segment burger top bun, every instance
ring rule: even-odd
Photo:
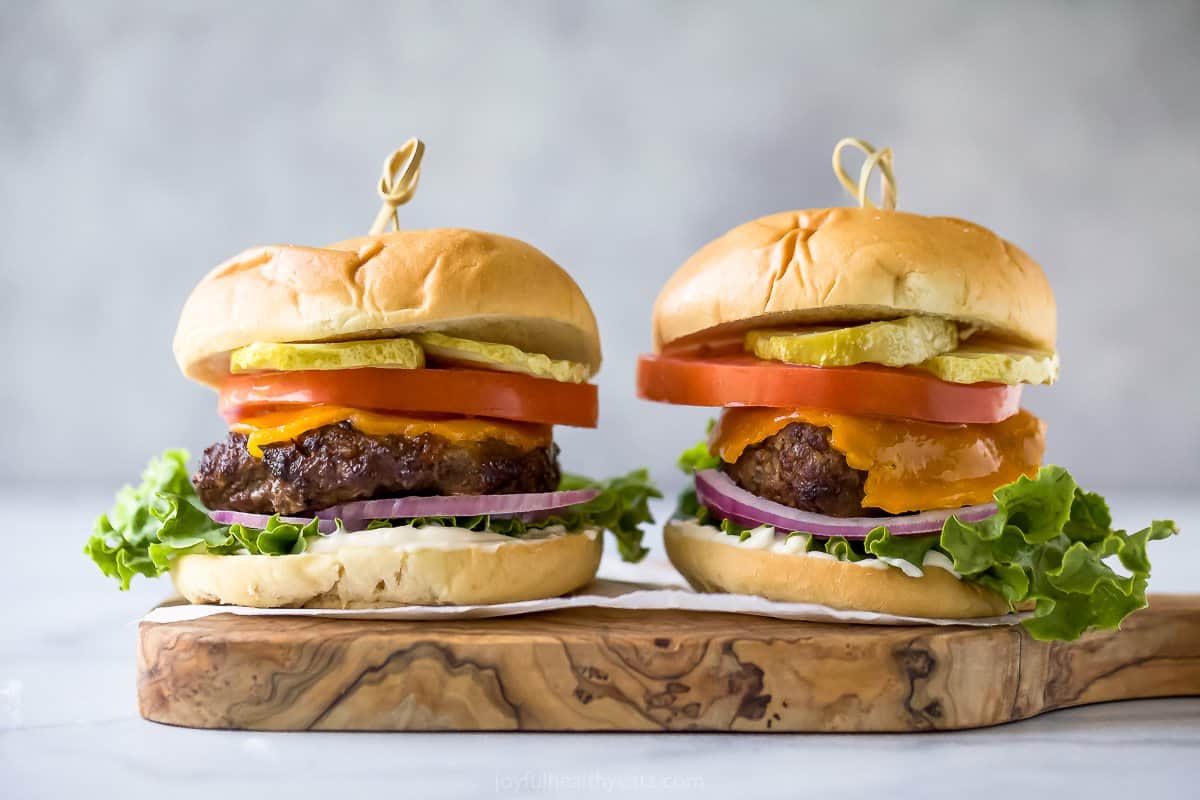
[[[323,342],[398,336],[421,331],[440,331],[467,338],[513,345],[526,351],[587,364],[594,375],[601,363],[600,337],[592,310],[576,282],[550,258],[530,245],[510,237],[462,229],[404,230],[348,240],[322,248],[287,245],[250,248],[215,268],[196,286],[184,305],[173,344],[175,357],[185,376],[215,387],[229,374],[229,352],[255,342]]]
[[[919,314],[951,319],[1000,339],[1031,347],[1054,350],[1056,337],[1056,305],[1043,269],[1022,250],[984,227],[959,219],[928,216],[870,207],[814,209],[779,213],[740,225],[702,248],[674,273],[656,299],[653,321],[655,345],[659,348],[698,332],[772,326],[862,322]]]

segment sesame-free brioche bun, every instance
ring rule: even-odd
[[[344,546],[332,551],[280,556],[256,555],[185,555],[174,562],[170,574],[178,592],[192,603],[213,603],[265,608],[366,608],[411,605],[467,605],[504,603],[560,596],[590,583],[598,568],[604,542],[599,530],[589,529],[578,533],[560,534],[534,540],[512,539],[508,542],[424,548]]]
[[[599,336],[593,312],[578,285],[559,265],[531,245],[506,236],[460,229],[405,230],[353,239],[321,248],[287,245],[250,248],[215,268],[195,288],[184,305],[174,341],[174,355],[185,376],[215,387],[229,374],[229,351],[256,342],[299,342],[338,341],[395,336],[421,331],[439,331],[467,338],[513,345],[527,351],[583,363],[594,373],[602,362]]]
[[[765,326],[863,322],[915,314],[949,318],[1006,341],[1049,350],[1055,349],[1057,307],[1043,270],[1022,250],[983,227],[962,220],[869,208],[833,208],[779,213],[738,226],[698,251],[668,281],[656,300],[653,320],[655,345],[659,348],[688,336],[715,329],[734,330]]]
[[[708,538],[687,535],[687,527],[695,522],[670,521],[664,529],[664,543],[671,562],[697,591],[758,595],[774,601],[812,603],[840,609],[929,618],[966,619],[1000,616],[1010,611],[1003,597],[977,584],[956,579],[950,572],[937,567],[925,567],[923,577],[910,577],[896,568],[874,569],[849,562],[741,547]]]

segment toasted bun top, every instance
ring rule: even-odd
[[[669,279],[656,300],[653,325],[656,348],[709,329],[872,321],[913,314],[933,315],[962,322],[1002,339],[1040,348],[1055,349],[1056,307],[1052,291],[1040,266],[1020,249],[985,228],[962,220],[867,208],[832,208],[778,213],[738,226],[698,251]]]
[[[584,363],[596,371],[602,362],[599,336],[593,312],[578,285],[559,265],[537,249],[511,237],[460,229],[405,230],[349,240],[322,248],[287,245],[250,248],[214,269],[196,287],[184,305],[174,341],[174,356],[187,377],[215,386],[229,373],[229,351],[256,342],[308,342],[374,338],[430,330],[486,341],[510,344],[526,351]]]

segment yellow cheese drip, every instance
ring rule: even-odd
[[[844,455],[850,467],[867,472],[862,506],[894,513],[957,507],[992,501],[992,491],[1025,475],[1032,477],[1040,466],[1045,447],[1043,422],[1024,409],[1008,419],[994,424],[943,424],[894,419],[872,418],[801,409],[739,408],[724,411],[709,443],[713,453],[729,464],[735,462],[748,447],[774,435],[795,421],[830,429],[831,445]]]
[[[264,446],[295,440],[307,431],[345,421],[361,432],[373,436],[391,435],[409,437],[432,434],[455,443],[470,442],[497,439],[523,450],[546,446],[552,441],[551,427],[547,425],[468,418],[429,419],[378,413],[340,406],[318,405],[299,410],[274,412],[234,423],[229,429],[247,435],[247,449],[255,458],[262,458]]]

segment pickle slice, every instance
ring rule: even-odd
[[[570,361],[552,359],[542,354],[532,354],[510,345],[469,340],[438,333],[416,333],[414,337],[418,340],[429,358],[435,361],[466,366],[521,373],[562,382],[583,383],[590,377],[590,369],[587,365]]]
[[[745,339],[745,349],[760,358],[814,366],[847,366],[866,362],[896,367],[922,363],[936,355],[954,350],[958,345],[958,330],[953,322],[931,317],[911,316],[896,320],[875,322],[851,327],[832,327],[810,328],[796,331],[776,330],[758,330],[749,332]]]
[[[278,371],[335,370],[368,367],[402,369],[411,369],[424,367],[424,353],[419,345],[410,338],[387,339],[328,343],[254,343],[233,351],[230,357],[231,373],[241,373],[264,370]]]
[[[977,343],[965,345],[954,351],[937,355],[918,365],[922,369],[930,372],[945,381],[964,384],[986,382],[1014,385],[1022,383],[1035,384],[1053,384],[1059,376],[1060,362],[1058,354],[1010,345]]]

